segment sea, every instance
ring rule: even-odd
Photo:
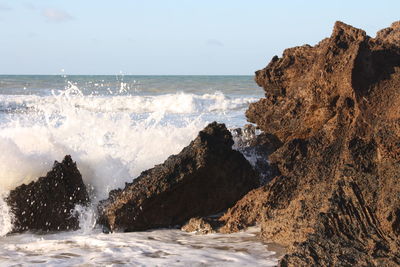
[[[263,90],[256,85],[252,76],[176,76],[86,75],[82,76],[68,75],[0,75],[0,266],[117,266],[121,265],[138,266],[276,266],[279,256],[279,249],[273,244],[263,242],[257,237],[258,229],[252,228],[244,232],[226,235],[220,234],[199,235],[183,232],[178,229],[157,229],[141,232],[104,234],[96,224],[96,203],[107,197],[110,190],[123,187],[126,182],[131,182],[143,171],[163,162],[171,155],[179,153],[183,147],[187,146],[208,123],[215,121],[225,123],[230,130],[247,124],[244,113],[249,104],[263,96]],[[33,181],[50,170],[55,160],[60,161],[69,153],[75,161],[90,192],[92,206],[88,208],[76,207],[80,220],[80,229],[76,231],[44,234],[29,232],[21,234],[8,234],[12,228],[12,215],[4,200],[10,190],[21,184]]]

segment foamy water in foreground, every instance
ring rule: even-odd
[[[177,230],[156,230],[143,232],[104,234],[97,230],[87,233],[83,233],[79,231],[45,235],[41,236],[28,233],[0,238],[0,264],[8,266],[22,264],[30,265],[77,266],[81,265],[90,266],[107,266],[124,264],[134,266],[203,266],[207,265],[218,266],[275,266],[277,262],[276,252],[268,251],[268,245],[259,242],[255,235],[254,230],[243,233],[238,233],[229,235],[213,234],[205,236],[188,233]]]
[[[234,235],[220,235],[198,236],[174,230],[160,230],[145,232],[104,235],[94,228],[96,202],[107,197],[111,189],[123,187],[125,182],[130,182],[143,171],[163,162],[169,155],[177,153],[191,141],[203,127],[214,120],[226,123],[229,128],[241,126],[246,123],[244,113],[249,103],[256,101],[260,97],[259,92],[252,88],[251,78],[236,77],[196,77],[192,78],[172,77],[142,77],[114,81],[112,77],[104,77],[100,80],[85,76],[61,83],[56,77],[0,77],[0,151],[0,193],[4,198],[8,191],[23,183],[29,182],[49,171],[55,160],[61,161],[65,154],[70,154],[76,162],[89,189],[93,208],[79,211],[83,231],[42,235],[28,233],[4,236],[12,227],[12,217],[4,201],[0,201],[0,265],[22,264],[57,265],[67,266],[83,264],[104,265],[123,263],[149,265],[235,265],[270,265],[276,263],[276,256],[267,250],[265,245],[255,239],[253,233],[242,233]],[[213,90],[210,85],[218,87],[219,91]]]

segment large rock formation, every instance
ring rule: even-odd
[[[131,183],[127,184],[124,189],[115,190],[110,192],[109,199],[100,203],[99,209],[100,217],[99,222],[112,231],[132,231],[160,227],[168,227],[183,224],[192,217],[209,215],[223,211],[231,206],[245,194],[258,185],[258,177],[241,153],[232,149],[233,143],[231,133],[226,129],[224,124],[218,124],[214,122],[201,131],[195,140],[186,147],[177,155],[170,156],[164,163],[144,172]]]
[[[400,264],[400,51],[400,22],[394,23],[391,27],[378,32],[377,38],[370,38],[364,31],[337,21],[331,36],[314,46],[306,45],[285,50],[281,58],[274,57],[266,68],[256,72],[256,82],[265,89],[265,97],[250,106],[246,114],[250,122],[256,123],[265,133],[276,135],[284,144],[268,158],[269,162],[278,166],[280,174],[265,186],[251,191],[221,218],[225,221],[224,232],[236,231],[256,222],[261,224],[263,237],[267,240],[286,245],[289,253],[281,259],[281,266],[394,266]]]
[[[11,209],[13,216],[13,232],[20,232],[28,230],[51,231],[74,230],[79,228],[79,222],[77,216],[73,211],[76,205],[87,205],[89,201],[88,194],[84,183],[75,162],[73,162],[70,156],[66,156],[61,163],[55,161],[53,168],[47,173],[45,177],[41,177],[36,181],[32,182],[27,185],[24,184],[12,190],[6,200]]]

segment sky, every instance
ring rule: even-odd
[[[102,0],[0,0],[0,74],[65,74],[186,75],[252,75],[255,71],[264,67],[274,55],[281,55],[285,48],[306,44],[314,45],[320,40],[330,35],[335,21],[339,20],[367,31],[370,36],[374,36],[379,29],[387,27],[394,21],[400,20],[400,0],[394,0],[351,0],[320,1],[312,0],[241,0]]]

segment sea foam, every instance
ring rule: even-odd
[[[13,218],[11,212],[10,213],[10,208],[6,203],[4,200],[5,194],[4,192],[0,192],[0,237],[4,236],[5,235],[12,230],[12,222]]]
[[[179,153],[182,148],[188,144],[207,123],[220,116],[222,121],[227,119],[226,112],[242,114],[244,108],[255,99],[250,97],[242,97],[230,98],[219,92],[201,95],[182,93],[159,95],[123,96],[85,95],[71,83],[66,90],[54,91],[50,96],[20,96],[4,95],[0,96],[1,110],[4,111],[0,118],[0,149],[7,152],[0,154],[0,189],[4,191],[10,190],[23,183],[27,183],[51,170],[54,160],[61,161],[65,154],[70,154],[77,163],[85,182],[92,190],[93,201],[107,197],[108,192],[112,189],[124,186],[124,182],[129,182],[140,174],[140,172],[164,161],[169,155]]]
[[[0,265],[51,265],[64,266],[92,264],[97,265],[119,265],[152,266],[156,265],[193,266],[215,265],[222,266],[276,266],[278,258],[277,254],[267,249],[267,245],[258,241],[253,231],[228,235],[215,234],[200,236],[175,230],[156,230],[147,232],[103,234],[96,226],[96,202],[107,197],[109,190],[124,186],[124,182],[131,182],[140,172],[164,161],[169,155],[177,153],[192,140],[205,125],[214,120],[226,123],[229,128],[244,125],[244,109],[257,98],[245,96],[227,96],[220,92],[203,94],[183,93],[166,93],[152,94],[142,91],[140,95],[126,95],[126,86],[122,84],[116,91],[110,91],[108,95],[84,93],[76,86],[70,82],[66,90],[49,92],[44,89],[27,91],[35,95],[9,95],[19,90],[2,90],[0,97],[0,199]],[[73,232],[65,232],[42,235],[27,233],[3,236],[12,230],[12,215],[4,200],[8,191],[23,183],[27,183],[43,175],[52,168],[54,160],[61,161],[66,154],[70,154],[76,162],[85,182],[90,189],[92,206],[86,207],[76,206],[75,213],[79,216],[80,230]]]
[[[107,266],[119,265],[142,266],[276,266],[278,262],[277,252],[268,251],[269,245],[264,244],[257,239],[255,233],[259,229],[251,229],[250,231],[227,235],[218,234],[202,235],[197,235],[176,230],[158,230],[128,233],[117,233],[106,235],[97,230],[89,234],[78,232],[68,232],[39,236],[28,233],[10,236],[6,238],[0,238],[0,254],[2,264],[7,265],[23,264],[30,265],[36,264],[40,265],[61,266],[94,265]]]

